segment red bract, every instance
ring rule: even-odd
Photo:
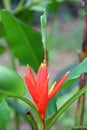
[[[27,69],[28,73],[27,76],[25,73],[24,77],[28,90],[30,93],[33,99],[35,104],[36,104],[38,110],[43,120],[44,120],[45,117],[46,109],[48,102],[58,91],[64,82],[67,77],[69,73],[70,72],[66,72],[59,81],[54,83],[48,93],[48,72],[47,67],[45,59],[43,63],[42,62],[39,68],[38,73],[36,79],[35,79],[32,71],[30,67],[28,65]]]

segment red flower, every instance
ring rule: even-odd
[[[46,111],[46,108],[49,100],[55,95],[62,85],[67,77],[69,73],[70,72],[66,72],[59,81],[54,83],[51,88],[49,92],[48,91],[48,79],[49,81],[48,76],[48,72],[47,67],[45,59],[43,63],[42,62],[39,68],[38,73],[36,79],[35,79],[31,69],[28,65],[27,69],[28,73],[27,76],[25,73],[24,77],[28,90],[30,93],[33,99],[35,104],[36,104],[38,110],[43,120],[44,120]]]

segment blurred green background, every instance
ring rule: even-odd
[[[81,50],[83,37],[84,19],[84,10],[82,9],[80,0],[75,1],[75,0],[70,1],[62,0],[0,0],[0,64],[3,65],[7,66],[14,69],[23,77],[23,73],[25,72],[25,65],[29,64],[34,70],[36,73],[40,64],[43,60],[43,47],[41,39],[41,34],[40,17],[43,12],[43,9],[46,8],[47,16],[47,42],[46,44],[48,60],[48,66],[50,77],[50,84],[52,83],[55,77],[59,78],[59,74],[61,75],[63,71],[64,71],[70,67],[70,71],[71,70],[77,65],[78,57],[78,51]],[[62,130],[71,126],[72,126],[76,125],[75,124],[75,123],[76,101],[58,120],[52,130]],[[57,108],[58,108],[78,90],[78,83],[77,83],[69,90],[67,89],[65,94],[59,94],[58,100],[56,104],[57,104]],[[6,127],[8,124],[8,130],[13,130],[13,125],[11,125],[13,122],[13,114],[14,116],[13,109],[18,110],[19,106],[17,107],[10,102],[10,104],[8,100],[8,104],[13,108],[7,108],[9,113],[10,109],[11,109],[11,113],[10,117],[11,121],[9,121],[9,117],[6,121]],[[25,120],[20,115],[21,126],[20,124],[21,130],[25,129],[29,129],[27,125]],[[87,120],[86,113],[84,119],[84,124],[86,125]],[[87,110],[87,107],[85,107],[85,110]]]

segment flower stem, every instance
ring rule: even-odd
[[[13,130],[20,130],[20,126],[19,123],[20,125],[19,114],[17,111],[14,111],[15,115],[14,116],[14,122],[15,128],[14,126],[15,129]],[[11,68],[16,71],[15,59],[14,55],[10,52],[11,65]],[[17,99],[14,98],[13,100],[16,102],[17,102]]]
[[[19,120],[19,116],[18,112],[15,112],[15,118],[14,116],[15,122],[15,130],[20,130],[20,129],[19,122],[20,124]]]
[[[38,130],[37,125],[33,116],[30,111],[27,111],[26,114],[28,121],[31,126],[31,127],[33,130],[37,130],[37,128]]]
[[[84,94],[79,98],[77,108],[76,122],[76,126],[82,125],[83,124],[83,120],[84,110],[85,99],[85,95]]]
[[[34,112],[36,119],[38,130],[45,130],[44,127],[45,129],[44,124],[44,122],[43,122],[41,117],[38,111],[34,105],[31,101],[24,97],[15,97],[18,98],[23,101],[29,105],[29,107],[31,107]]]

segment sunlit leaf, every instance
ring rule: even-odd
[[[36,31],[30,27],[26,25],[20,21],[11,14],[4,10],[3,11],[2,10],[0,14],[1,16],[1,20],[3,24],[6,34],[6,39],[9,47],[14,56],[19,59],[20,64],[25,65],[29,64],[29,65],[33,67],[36,72],[38,68],[43,59],[43,48],[41,40],[41,36],[39,32]]]

